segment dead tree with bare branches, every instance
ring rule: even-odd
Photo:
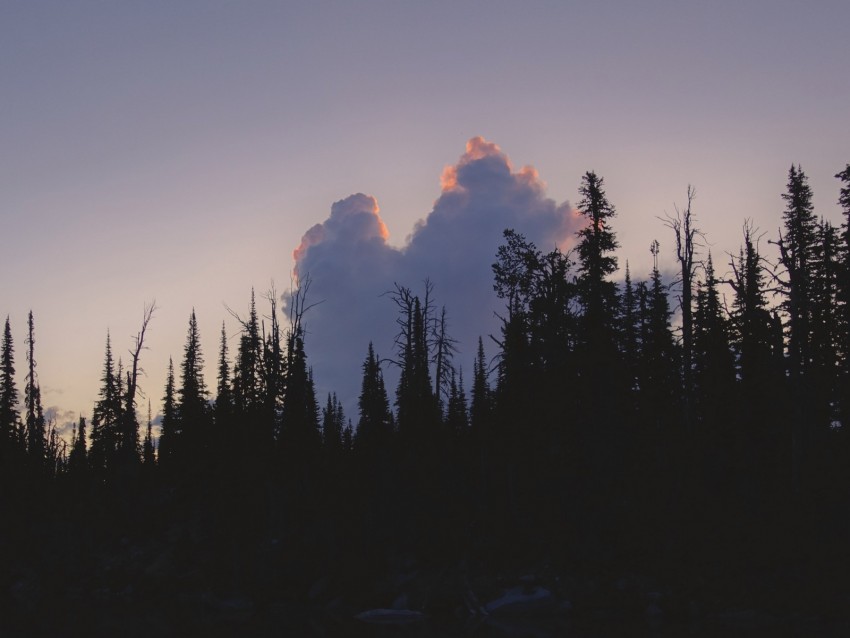
[[[675,215],[666,214],[662,220],[666,226],[673,231],[677,261],[680,269],[681,294],[679,300],[682,316],[682,380],[684,391],[683,402],[685,425],[689,430],[691,425],[691,410],[693,398],[693,292],[695,274],[698,264],[696,256],[704,235],[695,224],[696,220],[691,207],[697,191],[691,184],[687,186],[687,203],[684,210],[675,205]]]

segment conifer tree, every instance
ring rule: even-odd
[[[735,393],[735,371],[733,355],[730,345],[730,329],[721,304],[711,253],[709,253],[705,269],[705,281],[698,286],[694,322],[693,347],[695,416],[707,427],[714,430],[723,426],[726,431],[721,434],[727,435],[731,428],[735,411],[731,404]]]
[[[641,374],[640,383],[644,418],[648,423],[656,428],[668,427],[672,425],[678,400],[681,395],[677,368],[676,351],[670,321],[672,313],[669,306],[666,286],[662,283],[662,279],[658,266],[659,243],[653,240],[651,249],[654,263],[649,286],[639,286],[639,303],[642,327],[641,346]]]
[[[78,424],[75,431],[71,450],[68,461],[70,473],[79,476],[85,474],[88,467],[87,450],[86,418],[80,415]]]
[[[792,165],[789,171],[787,190],[782,196],[787,205],[783,213],[784,231],[777,242],[780,252],[781,263],[785,267],[787,280],[783,281],[787,297],[784,305],[789,317],[789,340],[788,345],[791,376],[795,378],[805,373],[810,361],[810,344],[812,293],[812,267],[815,257],[818,227],[817,220],[813,210],[812,194],[807,177],[800,167]]]
[[[218,368],[217,384],[216,407],[216,413],[222,412],[225,413],[229,412],[232,406],[232,395],[230,375],[230,367],[228,356],[227,335],[224,321],[222,324]]]
[[[630,396],[631,409],[634,409],[634,398],[638,388],[638,375],[640,351],[640,334],[638,304],[638,297],[631,279],[629,264],[627,260],[625,270],[624,287],[621,302],[620,322],[621,354],[624,366],[626,379],[626,389]]]
[[[437,399],[433,393],[429,365],[429,350],[428,327],[430,316],[430,284],[426,282],[425,304],[408,289],[398,285],[393,298],[399,309],[398,325],[402,328],[396,339],[398,345],[401,370],[396,395],[397,421],[400,435],[407,441],[419,441],[433,433],[432,427],[440,422],[439,405]]]
[[[343,451],[347,453],[352,451],[354,446],[354,436],[352,424],[349,418],[347,425],[343,431]]]
[[[575,406],[576,421],[579,425],[569,442],[560,443],[565,447],[582,447],[581,455],[599,460],[590,462],[601,475],[610,475],[610,471],[600,465],[610,459],[615,465],[612,441],[621,439],[620,434],[613,435],[613,429],[621,427],[627,391],[627,383],[617,347],[617,315],[619,310],[616,284],[608,279],[617,270],[617,259],[614,252],[619,246],[611,226],[616,213],[606,196],[603,179],[592,172],[586,172],[579,190],[582,197],[577,209],[587,218],[587,225],[577,232],[578,274],[576,280],[576,293],[582,312],[577,324],[574,367],[581,372],[564,378],[559,385],[576,389]],[[555,422],[558,418],[552,406],[546,420]],[[550,387],[548,393],[557,392],[558,388]]]
[[[14,448],[20,445],[20,415],[18,409],[18,394],[15,381],[14,350],[9,318],[7,315],[5,325],[2,346],[0,350],[0,459],[6,458],[7,454]]]
[[[91,449],[89,454],[90,466],[96,471],[101,474],[112,470],[120,441],[120,427],[122,408],[120,375],[116,375],[111,346],[111,338],[108,332],[106,342],[104,368],[98,400],[95,404],[92,415]]]
[[[363,374],[360,393],[358,402],[359,420],[355,438],[357,449],[363,449],[372,446],[384,449],[392,433],[392,418],[387,394],[379,362],[371,342],[368,347],[367,357],[362,366]]]
[[[817,220],[813,209],[812,194],[807,177],[800,167],[792,165],[788,174],[787,192],[781,195],[787,206],[783,213],[784,229],[777,242],[780,252],[780,259],[785,271],[785,279],[780,281],[784,288],[785,298],[783,306],[788,316],[788,362],[791,390],[795,395],[792,434],[792,481],[795,491],[801,491],[804,480],[804,459],[808,445],[806,441],[809,435],[805,411],[810,401],[811,379],[806,377],[811,361],[812,265],[814,260],[817,232]]]
[[[47,441],[46,432],[46,427],[41,400],[40,389],[35,371],[36,365],[34,353],[34,324],[32,310],[28,316],[28,335],[27,342],[28,350],[27,354],[28,372],[26,377],[25,394],[26,411],[25,420],[25,426],[27,446],[27,452],[37,465],[45,462]]]
[[[303,337],[299,332],[290,336],[289,343],[290,354],[287,368],[286,391],[283,404],[282,427],[280,442],[281,449],[288,459],[298,458],[303,461],[313,457],[320,450],[321,440],[318,418],[318,408],[312,374],[308,369],[304,347]]]
[[[270,313],[268,317],[270,324],[268,333],[263,340],[262,373],[263,399],[263,422],[260,434],[265,445],[271,445],[274,439],[280,432],[282,417],[283,401],[286,388],[286,364],[282,344],[283,336],[278,317],[277,294],[273,286],[267,293],[266,298],[270,304]]]
[[[342,449],[343,442],[342,438],[345,425],[345,420],[342,406],[339,402],[336,393],[329,393],[326,406],[322,410],[322,435],[325,452],[332,457],[338,454]]]
[[[476,358],[473,364],[473,384],[471,390],[471,403],[469,413],[470,424],[475,440],[481,443],[491,417],[492,405],[492,395],[488,380],[488,371],[482,339],[479,335]]]
[[[163,399],[163,409],[158,449],[159,464],[166,467],[170,466],[179,434],[179,422],[175,384],[175,378],[173,361],[170,357],[168,368],[165,392]]]
[[[462,368],[457,376],[452,369],[450,384],[450,389],[446,415],[446,424],[449,432],[457,437],[466,437],[469,424],[467,400],[463,382]]]
[[[765,273],[753,228],[750,222],[744,224],[744,244],[741,248],[737,260],[733,258],[730,264],[733,271],[733,278],[730,283],[735,291],[732,314],[738,365],[738,373],[744,386],[744,395],[750,401],[752,397],[751,393],[765,376],[766,369],[770,364],[770,315],[765,294]]]
[[[693,325],[693,288],[697,263],[696,258],[698,239],[702,234],[695,224],[695,218],[692,211],[692,206],[695,195],[695,188],[689,184],[687,191],[687,206],[681,211],[676,207],[676,216],[666,215],[664,222],[674,233],[676,258],[680,269],[680,283],[681,291],[680,304],[682,324],[681,334],[683,401],[685,427],[691,428],[691,406],[693,399],[693,350],[694,346]]]
[[[609,203],[604,188],[604,180],[591,171],[583,176],[579,192],[582,197],[577,209],[588,219],[588,225],[576,233],[579,239],[576,249],[579,259],[577,284],[579,297],[584,308],[584,337],[593,350],[597,350],[605,340],[610,341],[616,309],[616,285],[606,279],[617,270],[617,258],[612,254],[619,246],[615,234],[610,227],[610,221],[616,214],[614,207]]]
[[[839,419],[842,336],[842,323],[839,288],[840,284],[840,242],[837,229],[827,220],[821,219],[817,227],[816,240],[811,271],[811,303],[810,362],[812,378],[810,385],[812,392],[809,416],[824,430]]]
[[[190,316],[183,361],[181,365],[181,385],[177,393],[177,415],[179,424],[178,437],[184,440],[180,443],[180,451],[196,460],[201,458],[203,447],[209,435],[207,417],[209,413],[207,401],[207,391],[203,376],[203,358],[197,321],[194,308]]]
[[[262,383],[263,375],[262,364],[263,344],[260,332],[259,320],[256,309],[255,294],[252,288],[250,313],[247,320],[243,322],[243,330],[240,340],[233,380],[233,395],[235,407],[241,415],[257,415],[263,404],[263,390]]]
[[[228,453],[228,449],[239,443],[231,430],[234,423],[234,404],[230,373],[230,365],[228,355],[227,335],[224,322],[222,322],[218,366],[217,384],[214,411],[214,431],[212,444],[213,454],[219,462],[224,461]]]

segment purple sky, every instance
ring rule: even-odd
[[[662,243],[661,264],[670,263],[669,236],[655,217],[683,202],[689,182],[697,187],[695,211],[713,246],[718,269],[739,243],[741,222],[748,216],[772,238],[778,226],[788,166],[799,161],[810,178],[818,213],[838,220],[836,173],[850,161],[850,87],[846,71],[850,6],[846,1],[682,2],[310,2],[46,2],[0,2],[0,314],[11,317],[19,371],[23,372],[25,317],[31,307],[36,317],[38,367],[45,405],[89,416],[96,396],[107,328],[117,352],[127,352],[146,302],[155,298],[160,308],[151,327],[143,384],[158,410],[168,356],[181,357],[190,308],[196,307],[207,361],[214,363],[221,320],[235,336],[237,327],[222,305],[245,312],[252,285],[262,294],[273,278],[280,290],[289,286],[293,250],[309,228],[328,219],[332,204],[360,192],[376,198],[391,247],[403,248],[416,223],[434,209],[444,167],[458,163],[469,139],[479,135],[500,147],[516,171],[533,164],[546,187],[542,199],[574,202],[581,175],[591,168],[603,176],[618,214],[619,257],[642,277],[650,266],[649,242],[657,236]]]

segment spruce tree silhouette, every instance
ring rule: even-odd
[[[180,455],[174,451],[179,449],[178,436],[178,418],[175,379],[173,360],[170,356],[164,393],[161,426],[158,449],[158,459],[160,467],[167,473],[171,473],[175,457]]]
[[[117,452],[120,441],[120,425],[123,408],[121,392],[119,383],[120,379],[116,374],[112,351],[110,334],[107,334],[103,372],[99,397],[93,409],[91,424],[91,447],[89,455],[90,468],[103,481],[109,481],[114,476]]]
[[[31,310],[28,316],[27,358],[28,368],[25,387],[25,401],[26,405],[25,422],[27,452],[35,468],[43,466],[46,460],[46,427],[41,398],[41,392],[35,370],[36,366],[34,351],[35,344],[33,315]]]
[[[804,410],[809,404],[811,391],[810,380],[807,374],[810,363],[810,342],[812,299],[812,265],[816,243],[817,221],[813,209],[812,194],[807,177],[800,167],[792,164],[788,174],[787,192],[781,195],[787,206],[783,214],[784,229],[776,243],[780,252],[780,261],[785,270],[785,279],[779,279],[786,297],[782,305],[788,316],[788,366],[791,385],[790,389],[794,396],[794,416],[792,428],[792,480],[795,491],[799,492],[803,487],[805,471],[804,467],[808,435],[807,420]]]
[[[358,400],[359,419],[354,438],[354,444],[358,452],[375,449],[373,456],[388,455],[391,451],[390,445],[393,432],[393,422],[383,376],[378,358],[374,351],[372,342],[370,341],[366,358],[362,366],[362,373],[361,390]]]
[[[78,422],[72,443],[72,448],[68,460],[68,470],[70,475],[80,483],[88,473],[88,459],[87,442],[86,419],[81,415]]]
[[[0,464],[11,457],[14,449],[19,448],[22,443],[20,417],[18,406],[18,393],[15,381],[14,348],[11,332],[9,317],[7,315],[5,323],[4,333],[0,355]]]

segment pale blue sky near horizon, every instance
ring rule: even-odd
[[[628,258],[635,277],[644,276],[652,261],[647,248],[654,237],[662,242],[661,264],[671,264],[670,234],[656,218],[684,203],[687,184],[696,186],[695,210],[719,265],[739,246],[741,224],[748,217],[771,239],[779,226],[788,167],[799,162],[811,180],[817,213],[839,222],[837,173],[850,161],[849,3],[836,1],[684,2],[225,2],[0,2],[0,315],[11,317],[21,392],[23,388],[26,313],[32,308],[36,322],[36,356],[45,405],[88,416],[96,399],[107,329],[119,354],[129,348],[146,303],[156,298],[159,309],[152,324],[142,384],[158,412],[169,355],[180,361],[190,310],[197,310],[211,388],[222,320],[232,336],[239,329],[222,304],[246,311],[252,285],[262,294],[274,279],[279,291],[288,288],[293,252],[307,228],[327,218],[332,203],[359,191],[376,196],[393,245],[400,247],[439,196],[442,167],[457,162],[469,138],[480,135],[500,146],[516,167],[534,165],[553,200],[576,202],[581,174],[593,169],[603,176],[615,207],[621,267]]]

